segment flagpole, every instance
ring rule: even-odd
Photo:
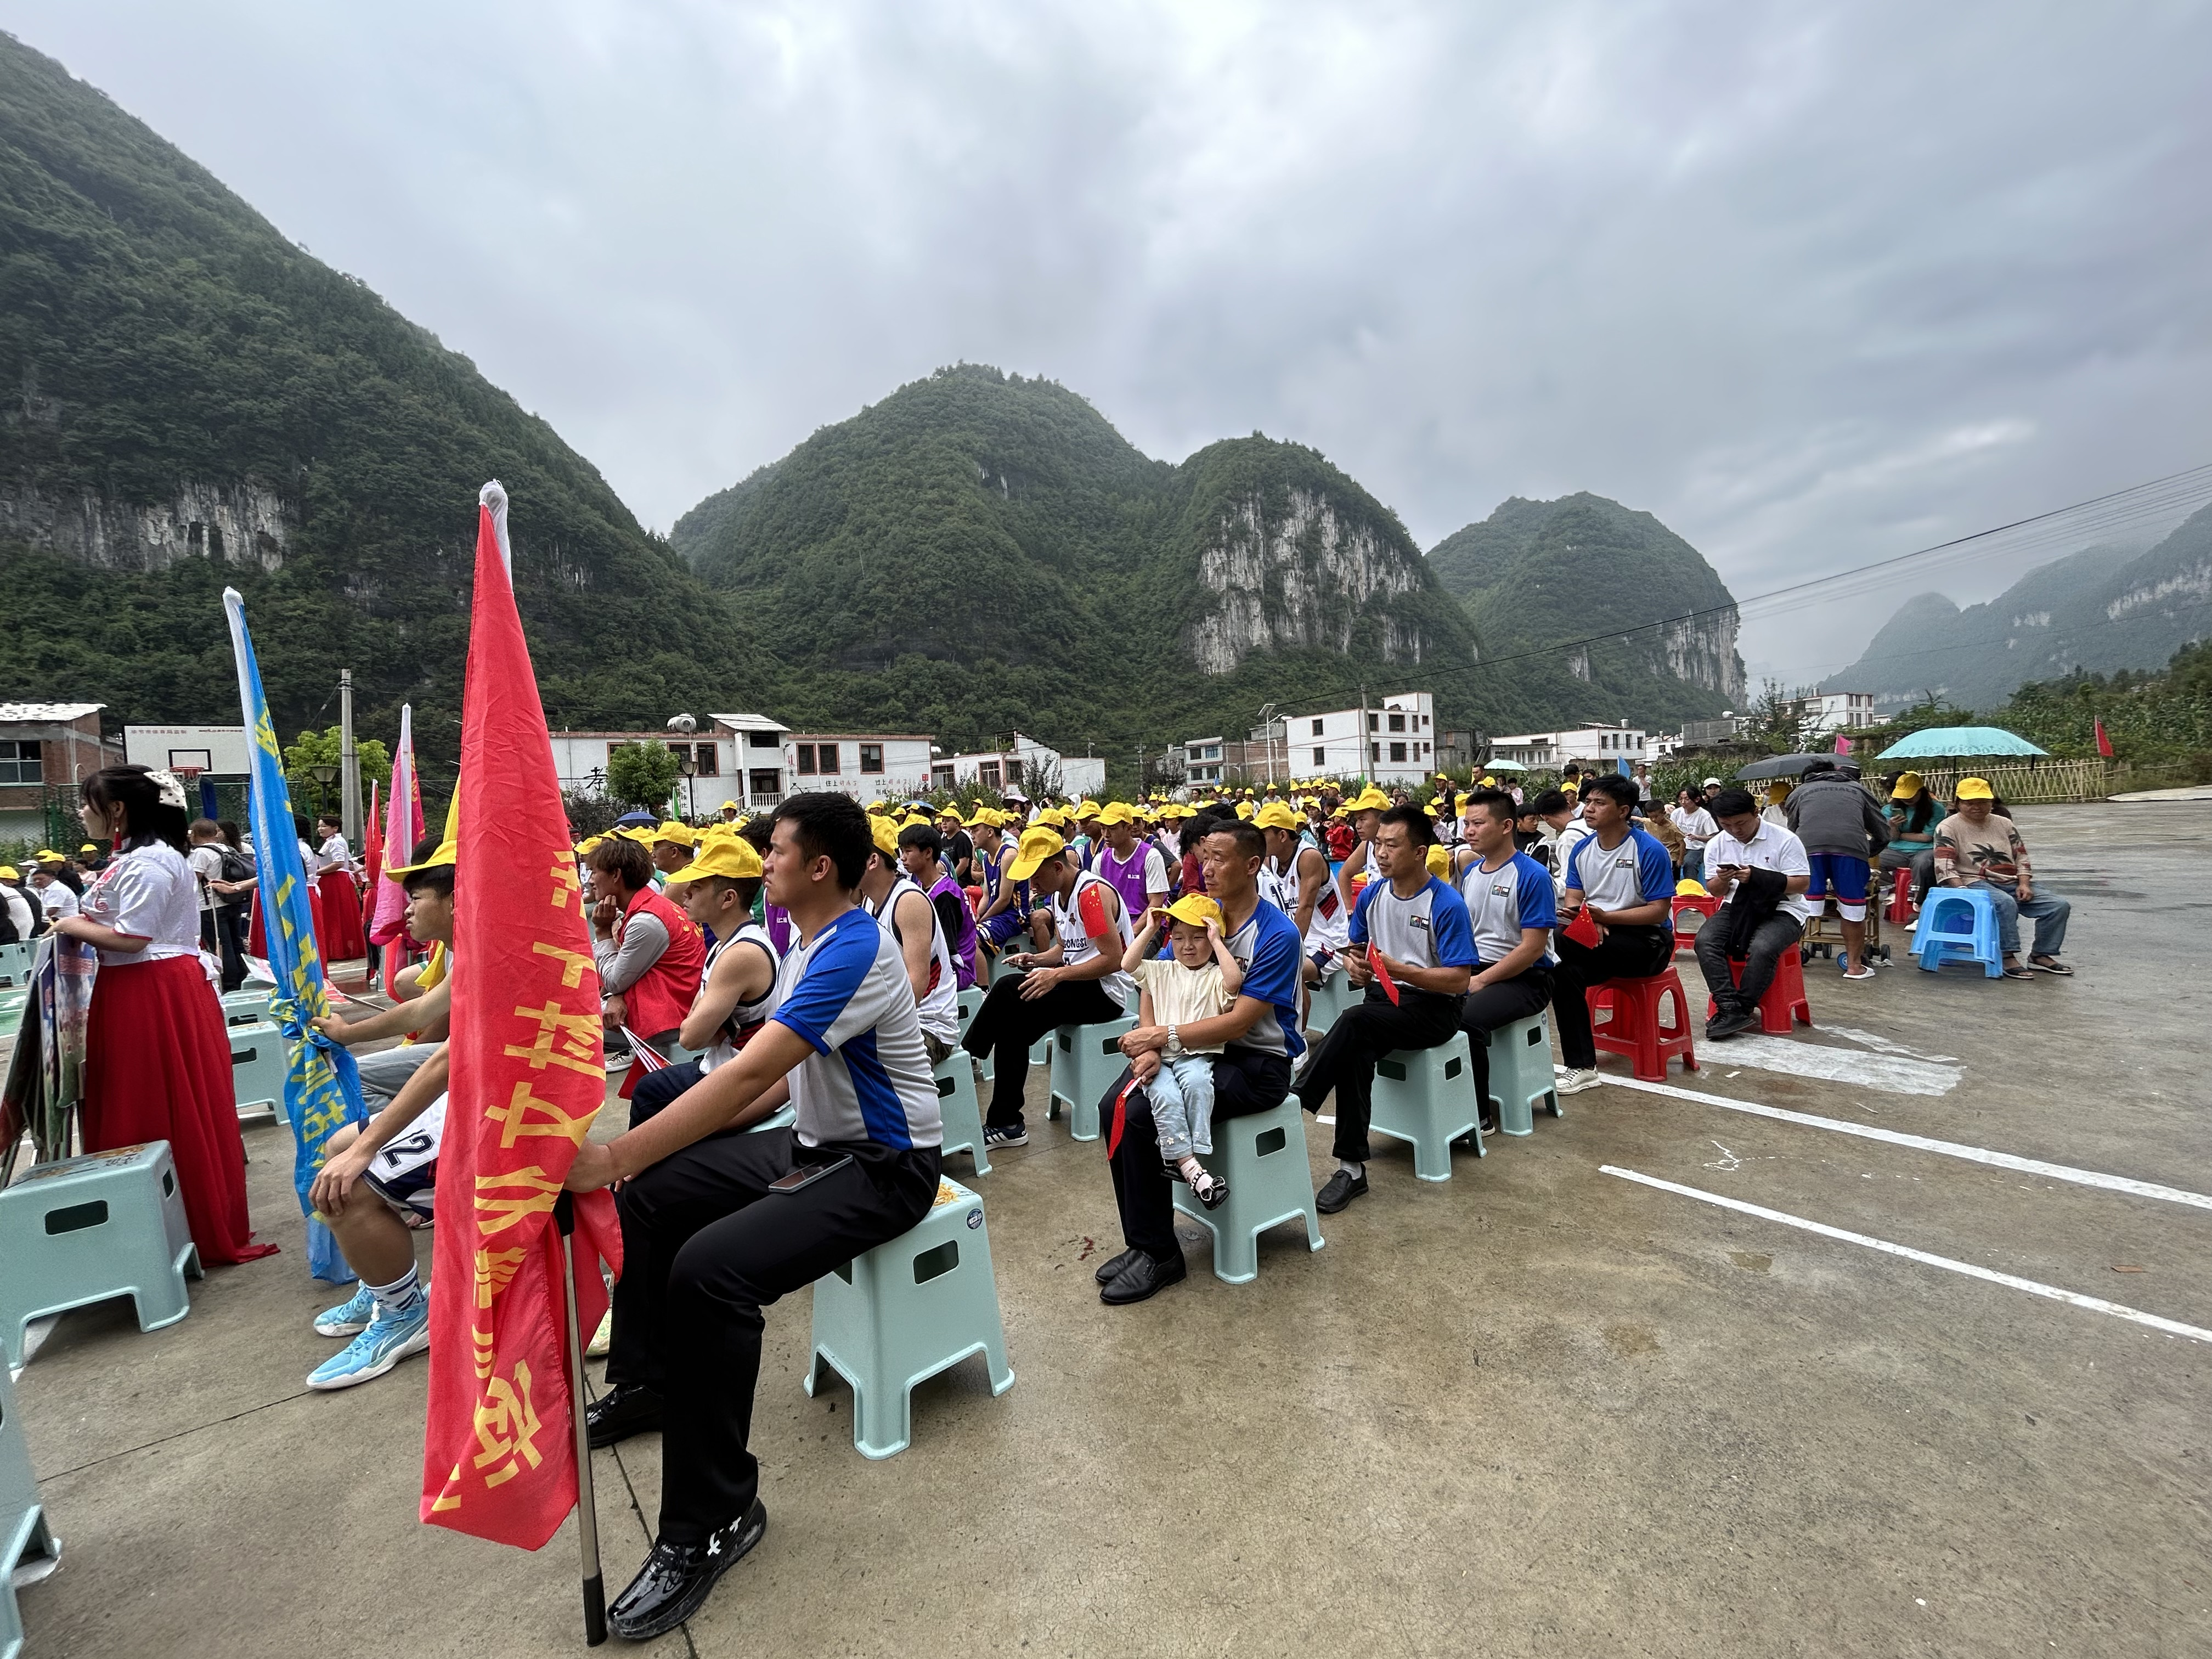
[[[606,1640],[605,1606],[596,1520],[596,1510],[586,1409],[584,1355],[575,1293],[573,1243],[574,1220],[572,1195],[564,1190],[556,1200],[554,1215],[562,1242],[565,1339],[577,1469],[577,1504],[586,1645],[598,1646]]]

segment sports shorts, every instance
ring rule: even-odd
[[[979,925],[979,932],[995,946],[1002,947],[1017,937],[1027,936],[1027,918],[1018,916],[1012,911],[1006,911]]]
[[[1869,889],[1870,866],[1869,860],[1850,855],[1824,853],[1808,854],[1810,878],[1806,896],[1817,900],[1832,894],[1836,899],[1839,914],[1845,921],[1864,921]]]
[[[441,1093],[404,1133],[378,1152],[362,1179],[380,1197],[397,1209],[411,1212],[423,1218],[433,1218],[437,1161],[449,1097]]]

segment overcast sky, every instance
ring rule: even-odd
[[[1653,512],[1700,547],[1740,596],[1850,567],[2212,459],[2212,7],[2187,3],[1431,4],[790,3],[298,4],[297,0],[0,0],[0,21],[190,152],[314,254],[362,279],[557,427],[652,526],[934,366],[962,359],[1054,378],[1088,398],[1142,450],[1167,459],[1252,429],[1315,445],[1397,510],[1425,547],[1513,495],[1592,490]],[[1985,599],[2017,572],[1992,557],[1746,629],[1745,655],[1805,678],[1842,665],[1898,600],[1924,586]]]

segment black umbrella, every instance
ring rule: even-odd
[[[1770,757],[1749,763],[1734,775],[1738,781],[1764,781],[1778,777],[1800,777],[1815,761],[1826,760],[1832,762],[1836,758],[1832,755],[1793,754]]]

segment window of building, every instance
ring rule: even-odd
[[[1389,717],[1389,729],[1395,732],[1401,732],[1407,730],[1406,716],[1400,713],[1393,713]]]
[[[1317,769],[1325,767],[1327,763],[1325,747],[1316,746],[1312,749],[1312,765]]]
[[[697,744],[696,750],[696,775],[703,777],[719,775],[718,744],[708,742]]]
[[[1218,761],[1221,757],[1221,749],[1219,745],[1208,745],[1206,750],[1204,757],[1209,761]]]
[[[1402,763],[1407,759],[1407,745],[1402,742],[1396,742],[1389,744],[1390,758],[1394,763]]]
[[[36,784],[43,781],[40,740],[0,740],[0,783]]]
[[[817,753],[819,772],[824,775],[836,775],[840,772],[840,746],[833,743],[824,743],[818,745]]]
[[[815,746],[810,743],[796,745],[796,771],[802,775],[813,775],[816,771],[816,756]]]
[[[978,769],[979,781],[984,785],[995,788],[1001,786],[1001,771],[1000,763],[995,760],[980,763]]]
[[[747,744],[750,748],[773,748],[778,746],[779,734],[772,732],[754,731],[747,732]]]
[[[884,769],[883,747],[879,744],[861,744],[860,747],[859,764],[861,774],[882,774]]]
[[[1370,732],[1375,732],[1380,730],[1379,715],[1374,713],[1369,713],[1366,717],[1367,728]]]
[[[1324,732],[1324,721],[1321,719],[1314,719],[1311,722],[1311,735],[1316,737],[1322,736]]]
[[[1379,744],[1371,743],[1368,745],[1369,752],[1370,763],[1379,763],[1381,757],[1381,748]]]
[[[1425,714],[1419,716],[1419,724],[1425,728],[1430,726],[1431,716]]]

